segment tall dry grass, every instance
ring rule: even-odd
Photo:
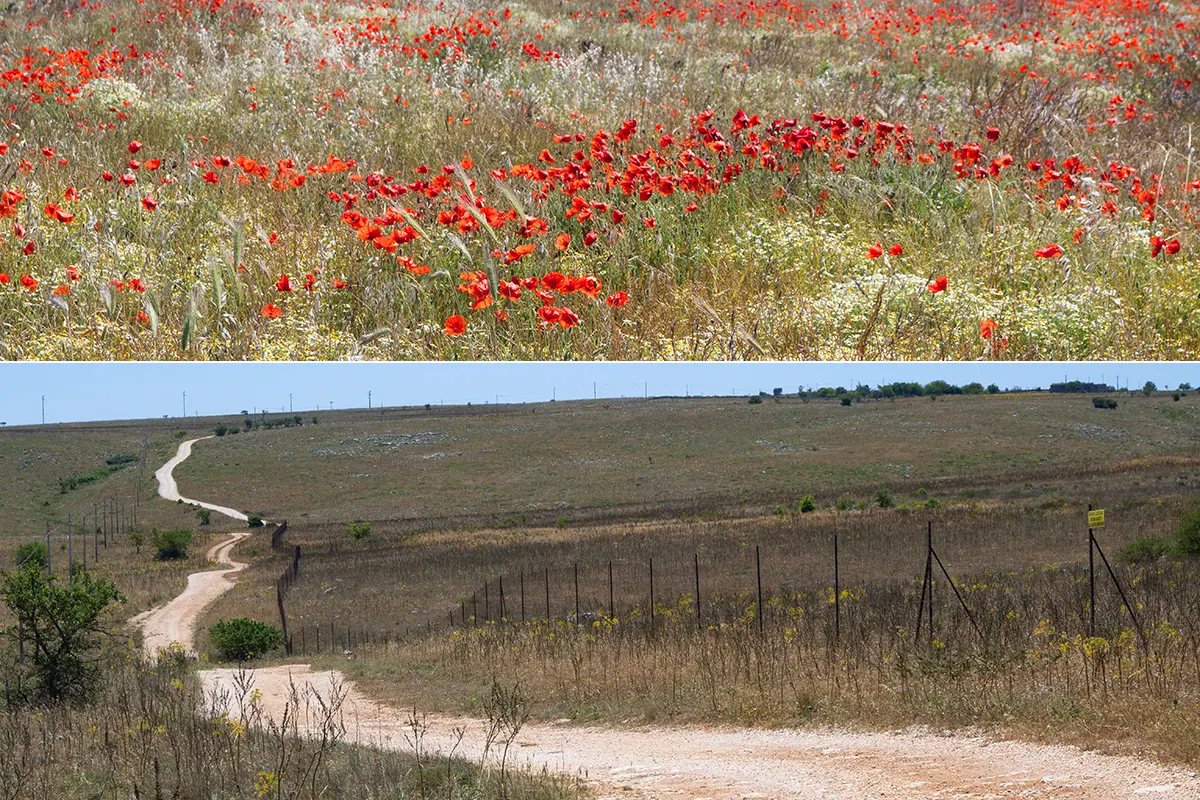
[[[264,718],[248,678],[229,690],[203,695],[190,663],[169,657],[148,664],[128,651],[110,653],[104,678],[92,702],[82,705],[45,708],[0,707],[0,796],[6,800],[58,800],[62,798],[133,798],[137,800],[201,800],[208,798],[317,800],[321,798],[367,798],[371,800],[444,797],[477,800],[501,797],[562,800],[587,796],[584,788],[569,779],[512,770],[502,777],[497,770],[428,753],[402,752],[349,744],[339,693],[318,704],[294,687],[278,720]]]

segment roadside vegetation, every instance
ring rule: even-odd
[[[533,800],[571,800],[588,794],[572,779],[501,770],[421,751],[399,752],[348,744],[340,692],[319,705],[294,691],[279,719],[265,718],[250,688],[204,695],[189,661],[178,652],[163,651],[156,661],[146,661],[116,626],[115,607],[124,601],[113,582],[79,570],[69,584],[32,563],[12,571],[1,571],[3,604],[18,624],[0,627],[4,691],[0,701],[0,797],[25,800],[95,797],[174,798],[246,798],[286,797],[301,800],[365,798],[529,798]]]

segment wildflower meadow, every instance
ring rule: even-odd
[[[11,359],[739,359],[1193,359],[1200,350],[1200,263],[1195,202],[1200,183],[1192,142],[1200,112],[1200,5],[1142,0],[891,1],[705,0],[516,0],[512,3],[363,0],[19,0],[0,15],[0,356]]]

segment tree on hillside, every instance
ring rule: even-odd
[[[18,623],[2,633],[25,657],[25,676],[21,683],[23,695],[29,700],[41,702],[64,700],[80,701],[88,698],[97,678],[99,637],[108,632],[101,618],[110,606],[124,602],[124,598],[110,580],[103,578],[96,579],[84,570],[76,571],[72,585],[60,585],[56,577],[37,569],[20,569],[10,573],[3,573],[0,596]]]
[[[1142,391],[1147,397],[1157,390],[1156,384],[1152,381],[1147,381],[1144,385]]]

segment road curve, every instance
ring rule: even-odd
[[[248,521],[247,515],[235,509],[180,496],[173,472],[174,468],[189,457],[191,453],[192,445],[196,442],[215,437],[207,436],[181,442],[176,455],[156,471],[155,477],[159,485],[158,493],[163,498],[172,501],[179,501],[203,507],[241,521]]]
[[[247,564],[231,560],[230,552],[237,543],[249,536],[250,532],[238,532],[209,549],[206,555],[207,560],[228,565],[229,569],[205,571],[190,574],[184,591],[167,603],[137,616],[130,621],[143,632],[143,648],[147,655],[154,656],[160,649],[175,643],[182,645],[188,654],[192,655],[196,622],[205,609],[222,594],[234,586],[233,574],[244,568]]]
[[[621,729],[537,723],[524,726],[509,755],[510,762],[579,775],[608,796],[652,798],[673,797],[736,800],[753,797],[804,800],[925,800],[935,798],[1032,798],[1036,800],[1128,800],[1132,798],[1200,799],[1200,781],[1194,773],[1132,758],[1101,755],[1071,747],[1047,746],[974,737],[908,732],[898,734],[854,733],[837,730],[779,730],[649,726]],[[250,670],[216,669],[199,672],[207,698],[225,697],[235,708],[246,701],[244,676],[261,693],[260,710],[277,721],[297,697],[309,700],[299,719],[311,718],[322,701],[344,693],[344,720],[349,741],[403,750],[410,748],[409,712],[380,704],[364,696],[337,671],[313,671],[310,665],[298,664]],[[233,585],[230,575],[243,567],[229,558],[229,550],[248,533],[236,534],[210,550],[209,557],[231,566],[228,570],[193,573],[183,595],[142,617],[148,640],[190,643],[195,620],[205,606]],[[424,748],[476,759],[484,758],[485,722],[455,717],[429,716]],[[178,496],[170,470],[189,456],[192,440],[181,444],[179,454],[159,471],[160,493],[172,500]],[[202,503],[223,514],[231,509]]]

